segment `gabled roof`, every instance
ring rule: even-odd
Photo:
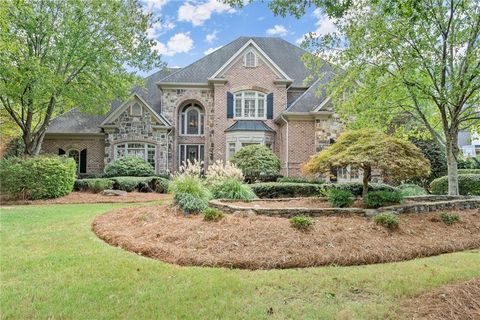
[[[225,132],[242,131],[264,131],[271,132],[275,131],[263,122],[264,121],[258,120],[238,120],[231,126],[225,130]]]
[[[207,83],[209,78],[213,76],[234,55],[251,40],[290,78],[294,80],[292,84],[293,87],[304,87],[303,81],[312,73],[305,66],[300,58],[307,52],[302,49],[280,38],[266,37],[240,37],[197,61],[178,71],[171,74],[160,81],[160,83]]]

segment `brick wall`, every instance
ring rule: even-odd
[[[87,174],[102,174],[104,167],[104,160],[105,140],[104,135],[63,135],[47,134],[42,145],[42,153],[58,154],[59,147],[60,148],[66,151],[74,149],[80,151],[87,148]]]
[[[301,167],[304,162],[308,161],[311,155],[315,154],[315,123],[313,119],[311,120],[290,120],[288,124],[288,141],[289,145],[288,150],[288,165],[289,169],[288,176],[301,176]]]

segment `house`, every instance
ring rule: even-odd
[[[127,154],[139,156],[152,164],[156,172],[175,171],[183,161],[196,159],[204,161],[206,166],[216,160],[227,160],[243,146],[251,144],[263,144],[273,150],[281,159],[282,174],[292,176],[300,175],[300,166],[312,155],[336,139],[342,127],[332,108],[332,104],[323,87],[333,76],[333,70],[327,63],[323,67],[323,76],[305,83],[311,74],[301,60],[304,50],[280,38],[262,37],[241,37],[182,69],[168,69],[157,72],[146,78],[146,88],[134,88],[128,101],[112,103],[110,111],[104,116],[86,114],[74,109],[54,119],[46,133],[43,145],[43,152],[69,155],[77,161],[80,175],[101,174],[105,165]],[[343,180],[350,178],[347,171]]]
[[[458,144],[463,154],[464,158],[480,157],[480,135],[474,131],[470,132],[466,131],[461,131],[458,135]]]

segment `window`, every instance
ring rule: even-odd
[[[266,107],[265,109],[266,101],[266,95],[260,92],[252,91],[244,91],[235,94],[234,104],[235,118],[248,118],[250,119],[255,118],[266,119]]]
[[[67,154],[66,152],[62,149],[59,149],[59,154],[65,154],[70,158],[74,159],[77,169],[77,173],[82,174],[86,173],[86,149],[83,149],[81,152],[77,150],[73,149],[69,150]]]
[[[129,155],[136,156],[146,161],[151,164],[153,168],[155,168],[156,158],[156,149],[155,145],[151,144],[139,143],[129,143],[127,144],[121,144],[115,146],[115,159],[118,159],[124,156]]]
[[[180,135],[204,135],[204,114],[201,110],[200,107],[195,104],[192,104],[185,107],[180,116],[181,128]]]
[[[232,158],[236,151],[236,143],[234,142],[230,143],[228,143],[228,159]]]
[[[251,51],[250,51],[245,54],[245,67],[256,67],[256,54]]]
[[[131,106],[131,112],[130,112],[132,116],[141,116],[142,114],[142,107],[137,103],[135,103],[135,104]]]
[[[180,145],[179,156],[179,165],[182,165],[182,163],[188,161],[186,160],[192,161],[196,160],[199,161],[203,161],[204,159],[204,145],[194,144],[185,145],[187,144],[182,144]]]

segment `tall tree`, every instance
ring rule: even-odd
[[[385,129],[393,124],[408,130],[410,126],[420,126],[428,132],[437,144],[445,148],[448,167],[449,194],[458,195],[457,157],[458,153],[458,131],[466,129],[480,129],[480,113],[478,108],[480,95],[480,2],[476,0],[377,0],[341,1],[319,0],[272,0],[269,5],[273,12],[283,15],[290,13],[298,17],[305,13],[305,6],[318,6],[335,22],[338,32],[322,36],[312,34],[306,45],[314,54],[306,57],[306,64],[318,71],[322,64],[320,57],[344,68],[329,89],[339,113],[353,120],[353,126],[360,127],[379,126]],[[227,1],[238,6],[238,0]]]
[[[66,0],[3,0],[0,9],[0,105],[21,130],[26,154],[32,155],[39,153],[44,136],[52,117],[76,107],[86,112],[101,113],[107,111],[110,102],[116,97],[125,97],[138,79],[130,70],[147,70],[161,65],[158,54],[151,50],[155,42],[146,38],[146,30],[152,22],[152,16],[144,12],[136,0],[104,0],[100,1]]]

